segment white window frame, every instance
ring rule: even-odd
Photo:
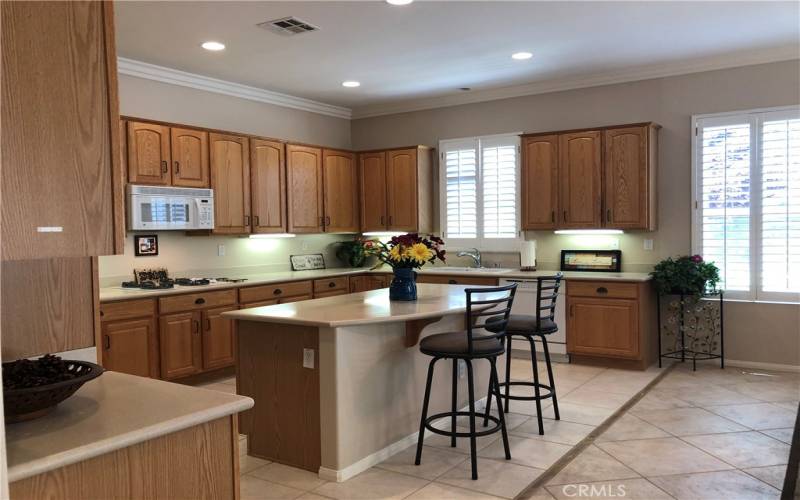
[[[483,251],[495,251],[499,252],[518,251],[524,238],[521,229],[521,141],[520,137],[523,132],[510,132],[512,133],[496,134],[444,140],[439,140],[439,193],[439,223],[440,231],[447,247],[450,251],[469,248],[477,248]],[[516,236],[512,238],[483,238],[483,181],[481,140],[490,142],[512,138],[516,147],[516,185],[515,200]],[[446,191],[447,187],[445,156],[445,151],[454,147],[475,147],[478,163],[476,188],[477,196],[476,203],[478,212],[477,217],[477,238],[449,238],[446,231],[447,223]]]
[[[719,126],[740,123],[745,116],[750,126],[750,191],[751,195],[750,206],[750,285],[748,291],[725,291],[726,299],[756,302],[800,303],[800,293],[788,292],[770,292],[761,290],[761,221],[762,217],[761,204],[762,191],[761,186],[761,139],[760,135],[762,122],[771,120],[797,116],[800,111],[800,104],[778,107],[762,108],[720,113],[692,115],[691,120],[691,186],[692,206],[691,229],[691,246],[693,254],[702,254],[702,202],[700,198],[700,187],[702,171],[701,149],[698,144],[699,126]]]

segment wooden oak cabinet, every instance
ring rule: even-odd
[[[160,369],[158,359],[158,334],[155,316],[142,318],[102,323],[101,332],[102,342],[99,347],[102,351],[102,364],[106,369],[145,377],[158,378]]]
[[[557,134],[525,137],[522,142],[522,170],[521,174],[522,194],[522,229],[529,230],[555,229],[557,225],[558,208],[558,164],[559,160],[558,149],[559,142]]]
[[[207,310],[203,312],[203,331],[202,335],[203,357],[203,369],[208,370],[230,366],[235,363],[235,346],[236,342],[235,335],[235,322],[221,316],[224,312],[236,310],[238,306],[229,306]]]
[[[417,154],[417,149],[389,151],[387,157],[387,223],[389,231],[416,231],[419,225]]]
[[[322,152],[320,148],[288,144],[286,148],[287,170],[288,226],[289,233],[319,233],[323,231],[324,222],[323,203]]]
[[[170,167],[171,161],[171,147],[170,128],[161,124],[128,121],[128,130],[127,148],[128,156],[128,182],[135,184],[170,185],[171,181]]]
[[[94,256],[121,253],[124,240],[124,181],[120,167],[117,75],[112,2],[2,2],[0,45],[3,72],[0,147],[2,151],[2,170],[0,177],[3,260]]]
[[[215,133],[209,133],[211,186],[214,190],[215,224],[213,232],[217,234],[246,234],[250,232],[250,165],[249,142],[247,137],[234,135]]]
[[[358,178],[357,171],[358,167],[353,153],[343,151],[323,149],[322,177],[324,225],[323,229],[327,232],[359,232]]]
[[[172,186],[187,187],[208,188],[210,184],[208,137],[208,133],[204,131],[174,127],[170,129],[171,137],[172,172]]]
[[[350,292],[355,293],[379,289],[388,287],[391,277],[384,275],[363,275],[350,278]]]
[[[386,152],[362,153],[359,158],[360,202],[360,224],[362,232],[381,231],[387,231],[387,207]]]
[[[656,136],[658,127],[651,125],[611,128],[604,131],[604,184],[605,190],[604,201],[605,217],[603,226],[622,229],[642,229],[655,230],[657,225],[656,216],[657,201],[656,185],[657,143]]]
[[[252,233],[283,233],[287,231],[286,196],[286,172],[284,146],[282,142],[251,138],[250,143],[251,164],[250,168],[252,221]]]
[[[201,372],[203,367],[202,362],[201,311],[193,311],[160,316],[159,321],[160,353],[161,361],[161,376],[165,379],[173,379],[195,374]]]
[[[601,224],[601,185],[602,179],[601,166],[601,141],[602,133],[598,131],[585,131],[559,135],[559,180],[561,220],[560,227],[567,228],[599,228]]]

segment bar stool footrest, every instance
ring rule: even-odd
[[[500,397],[504,399],[506,398],[512,400],[520,400],[531,401],[548,399],[553,397],[555,393],[552,387],[541,383],[537,384],[533,382],[521,381],[505,381],[498,384],[503,388],[507,386],[509,387],[518,386],[536,387],[538,385],[539,389],[547,392],[538,396],[522,396],[510,394],[507,397],[503,391],[501,391]]]
[[[425,428],[429,431],[441,435],[450,437],[454,436],[458,438],[468,438],[474,435],[469,432],[454,432],[450,430],[444,430],[433,426],[431,422],[444,418],[450,418],[455,414],[456,417],[468,417],[472,414],[467,411],[458,411],[456,412],[445,412],[432,415],[425,419]],[[492,434],[501,430],[501,424],[499,418],[493,415],[489,415],[488,418],[495,425],[486,429],[483,425],[484,414],[475,412],[474,415],[476,422],[476,431],[474,434],[475,438]],[[485,430],[478,431],[478,423],[480,420],[480,427]]]

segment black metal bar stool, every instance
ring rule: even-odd
[[[488,319],[486,323],[487,331],[499,332],[504,326],[506,330],[505,338],[507,354],[506,359],[505,381],[499,385],[505,387],[505,413],[510,411],[509,400],[532,400],[536,402],[539,435],[544,435],[541,401],[552,397],[555,420],[560,420],[556,391],[547,341],[547,336],[558,331],[558,326],[555,322],[555,308],[563,274],[559,273],[555,275],[538,277],[535,315],[512,314],[506,322],[501,316]],[[513,336],[522,337],[528,341],[530,345],[533,376],[533,382],[511,380],[510,373],[512,340]],[[537,366],[536,345],[536,337],[541,341],[547,369],[549,385],[540,382]],[[534,396],[510,395],[511,386],[533,386]],[[484,420],[485,427],[490,419],[491,399],[487,398]],[[488,392],[492,392],[491,385]]]
[[[485,359],[490,363],[489,397],[495,396],[499,407],[501,394],[496,365],[497,357],[504,353],[502,339],[508,322],[517,284],[500,287],[470,288],[465,290],[467,303],[466,318],[466,331],[451,332],[431,335],[422,339],[419,351],[433,358],[429,364],[415,462],[420,466],[425,430],[451,437],[451,446],[456,447],[456,438],[469,438],[473,481],[478,478],[477,469],[476,438],[501,431],[506,459],[511,459],[504,414],[501,407],[497,417],[490,416],[484,425],[490,420],[496,425],[486,430],[476,431],[476,421],[479,416],[475,410],[474,383],[472,360]],[[441,359],[451,359],[453,363],[452,376],[452,402],[451,411],[427,416],[435,363]],[[464,360],[467,368],[469,411],[458,411],[457,385],[459,360]],[[456,419],[459,415],[469,417],[469,432],[456,432]],[[451,431],[434,428],[432,422],[445,417],[451,417]],[[485,317],[492,317],[494,331],[487,331]]]

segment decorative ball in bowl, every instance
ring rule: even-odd
[[[61,402],[73,395],[84,383],[101,375],[104,370],[101,366],[88,362],[72,360],[64,360],[57,356],[47,354],[36,360],[22,359],[2,364],[4,410],[6,423],[20,422],[41,417],[49,413]]]

